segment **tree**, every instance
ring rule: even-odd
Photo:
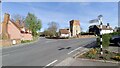
[[[50,37],[51,37],[55,36],[58,28],[58,23],[54,22],[50,22],[49,24],[48,22],[48,27],[49,25],[48,29]]]
[[[12,17],[14,21],[20,20],[20,22],[23,22],[25,20],[24,16],[17,14],[13,15]]]
[[[59,25],[57,25],[59,24],[55,22],[51,22],[47,24],[49,25],[48,26],[47,30],[44,31],[45,36],[53,37],[57,36],[57,30]]]
[[[28,13],[27,17],[25,19],[25,23],[27,28],[32,31],[32,35],[35,36],[37,36],[37,31],[41,29],[42,26],[41,21],[42,20],[38,19],[37,18],[34,14],[30,13]]]
[[[50,35],[49,34],[49,31],[48,30],[44,30],[43,34],[46,36]]]

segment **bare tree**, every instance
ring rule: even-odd
[[[48,33],[50,37],[52,37],[56,36],[57,30],[59,26],[59,24],[55,22],[51,22],[49,23],[48,24],[48,29],[46,30],[50,33]]]
[[[48,22],[48,27],[49,25],[48,29],[56,32],[58,28],[58,23],[54,22],[50,22],[49,24]]]
[[[15,21],[20,20],[18,21],[23,22],[25,20],[24,16],[18,14],[14,14],[13,16],[12,14],[12,19]]]

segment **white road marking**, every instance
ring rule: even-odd
[[[52,62],[48,64],[44,67],[42,68],[46,68],[46,67],[51,65],[58,61],[59,60],[56,60],[52,61]]]
[[[82,55],[88,51],[87,49],[86,48],[82,50],[80,55]],[[87,51],[85,51],[86,49]]]
[[[85,51],[86,49],[81,50],[81,52],[77,52],[74,56],[76,56],[76,55],[80,54],[80,55],[84,53],[83,51]],[[80,53],[82,53],[80,54]]]
[[[69,54],[70,54],[79,49],[83,47],[79,47],[75,49],[68,53]]]
[[[76,58],[79,57],[79,56],[84,54],[85,53],[89,51],[90,50],[86,48],[84,49],[80,52],[79,52],[73,56]]]

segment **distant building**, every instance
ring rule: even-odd
[[[118,27],[117,30],[117,32],[120,32],[120,27]]]
[[[81,31],[80,28],[80,21],[78,20],[71,20],[70,23],[70,28],[71,36],[75,36],[79,35]]]
[[[111,28],[108,22],[107,25],[102,25],[102,34],[114,33],[113,32],[112,26]],[[100,25],[93,25],[89,27],[89,31],[90,33],[94,33],[98,35],[100,34]]]
[[[68,29],[59,29],[59,36],[62,37],[70,37],[70,30]]]
[[[120,32],[120,27],[115,27],[114,30],[114,32]]]

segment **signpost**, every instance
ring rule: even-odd
[[[102,20],[103,16],[101,14],[100,16],[99,14],[98,19],[90,20],[89,23],[99,23],[100,25],[100,49],[101,53],[100,51],[101,55],[103,54],[103,50],[102,41],[102,27],[103,23]]]
[[[102,21],[102,17],[104,16],[100,15],[99,14],[98,19],[100,26],[100,47],[101,53],[100,51],[101,55],[103,55],[103,51],[102,40],[102,23],[103,25]]]

